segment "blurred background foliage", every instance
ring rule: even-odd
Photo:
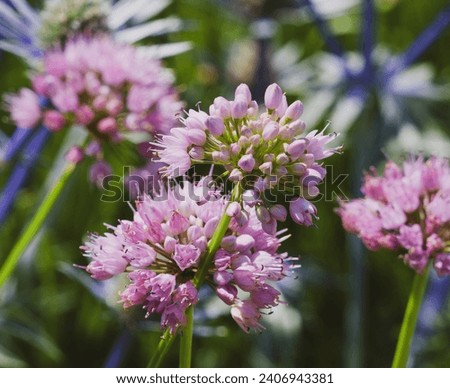
[[[283,246],[292,255],[300,255],[302,267],[298,272],[298,278],[285,281],[283,290],[287,303],[265,318],[267,330],[260,335],[243,333],[231,319],[228,309],[205,290],[202,307],[197,309],[193,364],[199,367],[334,367],[350,366],[385,367],[390,365],[413,274],[393,254],[385,252],[369,253],[359,243],[345,234],[335,213],[337,196],[357,196],[363,170],[374,164],[379,167],[386,155],[398,160],[408,152],[436,153],[449,157],[450,114],[449,103],[450,63],[447,58],[450,29],[442,25],[431,45],[423,44],[415,57],[402,68],[401,55],[439,15],[449,18],[448,1],[382,0],[371,2],[355,0],[274,1],[252,0],[175,0],[160,16],[176,15],[184,21],[184,29],[153,42],[191,41],[193,49],[164,61],[176,74],[180,92],[189,108],[200,102],[206,108],[217,95],[229,96],[238,83],[247,82],[260,100],[267,84],[277,81],[288,93],[289,101],[299,97],[305,104],[305,119],[310,129],[326,127],[342,134],[337,140],[344,144],[345,154],[329,159],[327,182],[321,187],[327,195],[316,203],[320,217],[316,228],[305,229],[289,222],[285,225],[293,235]],[[0,292],[0,366],[60,367],[145,366],[160,335],[157,320],[144,320],[142,311],[122,311],[116,302],[120,284],[109,282],[95,283],[72,264],[86,265],[79,248],[88,231],[104,231],[103,224],[130,217],[132,212],[126,202],[108,203],[100,201],[101,191],[86,181],[87,167],[82,165],[71,179],[45,225],[22,259],[13,277]],[[424,312],[411,361],[414,366],[450,367],[450,309],[448,280],[434,279],[428,297],[434,313]],[[59,133],[51,137],[24,188],[17,197],[14,209],[0,231],[0,262],[6,256],[43,195],[43,185],[62,160],[60,149],[64,142],[64,133]],[[11,54],[0,53],[0,90],[3,95],[28,84],[25,65]],[[3,109],[0,117],[2,134],[10,135],[14,129]],[[173,346],[164,366],[177,366],[177,346]],[[5,182],[11,167],[1,165],[0,186]]]

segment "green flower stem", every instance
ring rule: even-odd
[[[218,249],[227,230],[231,219],[225,212],[221,218],[217,227],[208,245],[207,253],[205,257],[200,264],[200,266],[194,277],[193,282],[196,287],[199,288],[203,282],[206,276],[208,270]],[[240,184],[236,184],[233,189],[230,202],[239,201],[242,194],[242,189]]]
[[[409,357],[410,347],[415,329],[419,311],[423,298],[427,283],[429,271],[429,266],[428,266],[423,274],[416,274],[413,282],[400,332],[392,365],[392,368],[405,368]]]
[[[2,287],[14,270],[25,250],[30,244],[41,227],[55,203],[67,181],[75,169],[76,165],[74,164],[69,164],[63,172],[58,181],[51,188],[35,214],[16,243],[0,269],[0,288]]]
[[[147,366],[149,368],[158,368],[163,360],[166,354],[173,342],[175,338],[175,333],[171,334],[169,329],[166,329],[163,334],[154,353]]]
[[[210,241],[205,255],[201,262],[198,270],[193,279],[193,283],[198,290],[205,278],[215,255],[228,228],[231,218],[224,212],[214,233]],[[183,335],[180,346],[180,367],[190,367],[191,358],[193,327],[193,306],[186,311],[188,323],[183,330]],[[173,342],[176,333],[173,334],[167,329],[163,334],[157,347],[147,367],[152,368],[158,368]],[[242,193],[242,188],[240,184],[235,184],[231,196],[231,202],[235,201],[240,202]]]
[[[194,306],[190,306],[186,311],[186,315],[187,323],[183,329],[182,334],[180,340],[180,347],[179,368],[190,368],[191,366],[192,343],[193,337],[193,332],[194,324],[193,320],[194,312]]]

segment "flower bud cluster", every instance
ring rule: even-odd
[[[51,131],[56,132],[73,125],[80,125],[87,129],[92,140],[83,154],[95,158],[98,162],[92,170],[93,181],[97,181],[111,167],[103,160],[102,147],[105,143],[118,143],[131,137],[136,133],[142,134],[140,142],[151,139],[152,135],[166,133],[173,126],[182,107],[173,84],[172,76],[158,61],[141,56],[134,46],[117,43],[108,36],[98,36],[94,38],[80,37],[67,43],[63,49],[53,49],[45,53],[43,71],[32,77],[33,90],[23,88],[18,95],[9,97],[11,117],[19,127],[32,129],[41,123]],[[42,98],[47,99],[47,104],[39,104]]]
[[[125,308],[137,305],[142,306],[148,314],[161,314],[161,327],[169,329],[173,333],[186,323],[185,310],[197,302],[197,292],[193,280],[224,211],[236,213],[208,271],[206,282],[214,288],[218,296],[231,307],[231,315],[244,330],[251,328],[262,330],[260,322],[262,312],[279,304],[280,293],[271,285],[284,278],[292,268],[287,255],[277,253],[282,239],[264,232],[253,208],[246,209],[246,218],[239,217],[240,209],[227,201],[219,192],[208,187],[201,182],[195,185],[186,181],[182,187],[178,185],[167,190],[162,198],[145,196],[138,201],[133,221],[123,220],[116,226],[110,226],[111,232],[101,236],[93,234],[81,249],[91,261],[86,269],[94,279],[105,280],[127,272],[129,283],[120,294],[120,299]],[[243,299],[243,294],[247,294],[249,298]]]
[[[230,101],[222,97],[217,97],[209,108],[209,113],[201,111],[189,110],[186,118],[182,119],[183,126],[171,129],[170,134],[164,135],[158,145],[162,148],[159,153],[162,162],[167,163],[163,173],[169,176],[177,176],[185,174],[190,167],[198,163],[208,163],[224,166],[231,181],[239,183],[249,190],[245,196],[249,204],[258,206],[257,215],[267,231],[276,231],[276,221],[286,219],[286,212],[278,207],[272,210],[265,198],[265,190],[281,189],[293,199],[290,212],[295,222],[309,226],[316,215],[315,207],[307,200],[316,197],[319,193],[318,184],[323,180],[327,170],[319,162],[339,151],[340,147],[328,149],[327,144],[335,138],[335,134],[326,135],[322,132],[314,131],[305,134],[305,124],[302,120],[303,106],[299,100],[289,105],[280,87],[276,84],[269,85],[265,93],[265,109],[261,112],[257,102],[252,99],[251,93],[247,85],[241,84],[236,88],[234,99]]]

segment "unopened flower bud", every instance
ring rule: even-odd
[[[259,168],[259,169],[262,173],[267,175],[271,174],[273,165],[272,166],[272,162],[266,162],[262,164],[261,164]]]
[[[216,292],[216,293],[221,300],[228,305],[232,305],[235,301],[238,293],[238,291],[236,287],[230,284],[221,287],[217,287]]]
[[[243,155],[240,159],[238,163],[238,165],[242,170],[246,172],[250,172],[254,169],[255,165],[255,160],[252,155]]]
[[[286,167],[284,166],[279,166],[276,170],[276,174],[279,178],[280,177],[287,175],[288,171]]]
[[[307,144],[305,139],[298,139],[293,142],[287,147],[287,151],[289,154],[294,160],[299,158],[304,152],[306,149],[306,144]]]
[[[59,112],[55,110],[51,110],[44,112],[43,119],[43,123],[50,131],[55,132],[59,131],[60,130],[64,127],[65,123],[65,119],[63,115]]]
[[[277,115],[278,117],[282,117],[285,113],[288,107],[287,99],[285,95],[283,95],[281,101],[281,102],[276,110]]]
[[[239,154],[241,150],[241,146],[237,143],[232,143],[230,147],[231,155],[235,156],[235,155]]]
[[[238,169],[233,169],[231,172],[229,177],[230,181],[235,182],[241,181],[243,179],[243,175],[241,171]]]
[[[288,127],[291,131],[294,136],[298,136],[302,134],[305,130],[306,129],[306,125],[304,121],[300,119],[297,120],[289,124],[288,123]]]
[[[294,137],[294,132],[289,126],[285,125],[283,125],[282,127],[281,125],[279,132],[278,137],[283,140],[287,141],[291,141]]]
[[[259,109],[258,105],[256,101],[252,100],[249,105],[248,109],[247,110],[247,115],[251,117],[253,117],[257,115]]]
[[[284,222],[286,220],[287,216],[287,211],[285,207],[282,205],[278,204],[273,206],[269,209],[269,211],[270,213],[275,220]]]
[[[81,147],[77,146],[72,146],[74,147],[71,147],[67,153],[66,152],[65,158],[68,162],[73,164],[77,164],[83,159],[84,155],[83,149]]]
[[[238,226],[242,227],[248,224],[249,218],[248,214],[246,211],[242,210],[240,214],[233,219],[237,222]]]
[[[241,212],[241,207],[239,203],[237,202],[233,202],[229,203],[226,209],[226,214],[230,217],[234,217],[239,216],[239,215]]]
[[[315,162],[315,158],[313,154],[309,153],[305,154],[302,154],[300,160],[308,166],[306,167],[311,167],[314,163]]]
[[[282,120],[282,121],[286,122],[289,121],[294,121],[298,119],[299,119],[303,112],[303,105],[300,100],[299,102],[298,100],[293,103],[287,108]]]
[[[272,121],[271,121],[264,127],[262,135],[264,140],[266,141],[273,140],[277,136],[279,131],[279,127],[277,123]]]
[[[235,93],[235,99],[238,99],[239,97],[243,98],[246,102],[248,104],[250,103],[252,99],[251,92],[249,88],[246,84],[242,83],[236,88]]]
[[[99,121],[97,125],[97,128],[99,132],[108,134],[112,134],[116,132],[117,128],[116,120],[114,118],[110,117],[106,117]]]
[[[95,115],[91,108],[89,106],[85,105],[80,105],[82,106],[79,106],[75,113],[77,123],[81,124],[82,125],[87,125],[94,119]]]
[[[242,98],[237,98],[236,100],[231,103],[231,115],[233,119],[240,119],[246,116],[247,112],[247,107],[248,103]]]
[[[268,153],[270,154],[265,154],[263,158],[264,160],[264,162],[273,162],[275,159],[275,155],[272,153]]]
[[[238,141],[237,144],[242,148],[243,148],[249,145],[250,143],[249,138],[245,136],[241,136]]]
[[[254,146],[258,146],[260,144],[261,140],[261,136],[257,134],[250,136],[250,143]]]
[[[192,159],[197,160],[201,160],[204,156],[204,150],[202,147],[194,146],[194,148],[193,146],[189,152],[189,155]]]
[[[271,218],[271,216],[269,212],[266,207],[262,206],[257,206],[256,211],[257,218],[262,222],[260,223],[266,223],[270,222]]]
[[[214,109],[214,113],[224,119],[231,117],[231,105],[229,101],[222,97],[215,97],[213,105]]]
[[[296,163],[292,165],[291,164],[290,168],[293,174],[298,176],[302,175],[306,172],[307,168],[307,166],[303,163]]]
[[[284,165],[288,163],[289,161],[289,157],[284,153],[280,153],[282,154],[277,155],[276,160],[277,164],[282,165]]]
[[[232,252],[236,249],[236,238],[234,235],[230,235],[224,237],[221,242],[221,247],[226,250]]]
[[[212,153],[212,157],[214,161],[219,162],[226,162],[228,161],[230,157],[229,152],[225,149],[224,149],[220,151],[213,151]]]
[[[187,130],[187,136],[190,142],[195,145],[200,146],[204,145],[206,141],[206,133],[201,129],[196,128],[192,128]]]
[[[218,117],[211,116],[207,118],[206,123],[206,127],[213,136],[218,136],[222,135],[223,132],[225,127],[222,118]]]
[[[105,110],[108,100],[106,96],[102,95],[98,95],[94,98],[93,102],[93,106],[96,111],[101,111]]]
[[[123,104],[120,99],[115,97],[108,100],[105,107],[106,111],[112,116],[116,116],[121,112],[123,108]]]
[[[91,141],[85,148],[85,154],[89,156],[96,157],[100,154],[101,150],[101,146],[99,142],[95,140]]]
[[[251,235],[247,234],[242,234],[236,238],[236,249],[240,252],[245,252],[254,247],[255,243],[255,240]]]
[[[171,236],[166,236],[163,246],[165,251],[166,251],[169,253],[173,253],[177,244],[177,240]]]
[[[199,130],[204,129],[205,125],[202,122],[198,117],[194,117],[188,116],[184,121],[185,127],[189,130],[188,133],[191,130]],[[193,111],[194,113],[196,112],[194,111]]]
[[[233,274],[229,272],[225,271],[215,271],[213,277],[215,283],[220,286],[223,286],[229,283],[233,278]]]
[[[275,83],[272,83],[266,90],[264,100],[266,107],[270,110],[276,110],[282,101],[283,93],[280,87]]]
[[[213,217],[207,221],[204,227],[204,232],[206,237],[209,238],[213,235],[219,223],[219,218],[217,217]]]
[[[271,235],[275,235],[277,230],[277,221],[273,218],[272,218],[266,223],[261,223],[262,229],[267,233]]]
[[[255,206],[259,201],[259,195],[253,190],[245,190],[243,193],[242,198],[245,203],[251,207]]]

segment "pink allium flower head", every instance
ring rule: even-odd
[[[274,83],[266,89],[264,111],[259,112],[258,104],[253,100],[248,85],[242,84],[236,88],[234,100],[230,101],[222,97],[217,97],[209,108],[208,112],[189,110],[186,118],[181,120],[183,125],[171,129],[170,134],[163,135],[161,140],[156,144],[161,161],[167,165],[162,170],[163,174],[171,177],[184,175],[195,163],[208,163],[224,166],[231,182],[240,182],[245,189],[252,190],[256,197],[249,204],[271,208],[264,195],[266,190],[288,187],[293,197],[313,198],[319,194],[318,184],[325,178],[326,170],[320,165],[320,161],[339,151],[341,147],[331,148],[327,145],[335,138],[335,134],[326,134],[316,131],[305,134],[305,124],[300,118],[303,111],[303,104],[299,100],[289,105],[280,87]],[[276,231],[276,223],[285,217],[279,212],[269,214],[262,222],[267,231]],[[312,211],[308,217],[294,217],[295,221],[309,226],[316,212]]]
[[[387,162],[382,176],[377,175],[375,169],[371,168],[371,174],[366,175],[361,192],[365,194],[364,198],[352,200],[348,202],[341,202],[338,212],[347,231],[357,234],[369,249],[374,250],[385,248],[399,252],[400,256],[408,266],[421,273],[432,260],[437,273],[441,276],[450,275],[450,269],[448,256],[450,247],[450,167],[448,159],[433,157],[427,160],[422,157],[408,159],[400,166],[391,161]]]
[[[76,124],[85,126],[91,138],[101,144],[139,138],[139,142],[150,141],[153,136],[167,133],[177,122],[177,115],[182,107],[170,73],[160,62],[145,56],[136,47],[114,41],[112,37],[106,35],[86,36],[81,35],[67,41],[64,45],[47,50],[43,59],[43,68],[41,72],[33,76],[32,82],[34,90],[22,89],[17,96],[10,97],[10,109],[12,118],[19,127],[34,128],[42,121],[52,132]],[[37,93],[48,101],[46,107],[40,107]]]
[[[152,196],[144,195],[136,202],[137,206],[132,221],[124,220],[116,226],[108,226],[112,231],[101,235],[92,234],[82,248],[86,257],[91,260],[86,269],[94,279],[104,280],[126,272],[130,281],[119,295],[125,308],[141,304],[148,314],[161,314],[161,326],[174,332],[186,323],[185,310],[198,301],[198,293],[192,282],[197,269],[206,252],[212,229],[226,209],[228,202],[219,192],[206,186],[202,181],[197,184],[186,182],[168,189],[161,189],[159,193]],[[207,283],[214,287],[219,298],[231,307],[231,315],[244,330],[251,328],[258,330],[263,329],[259,322],[262,311],[275,307],[279,302],[280,293],[272,287],[275,282],[284,278],[294,268],[287,255],[277,253],[282,239],[264,232],[253,208],[244,205],[241,213],[248,213],[247,221],[243,225],[233,217],[221,248],[217,251],[208,273]]]
[[[11,114],[11,117],[18,127],[29,129],[35,128],[41,118],[41,109],[39,103],[39,96],[31,90],[26,88],[20,90],[19,95],[14,95],[8,96],[6,100]]]

